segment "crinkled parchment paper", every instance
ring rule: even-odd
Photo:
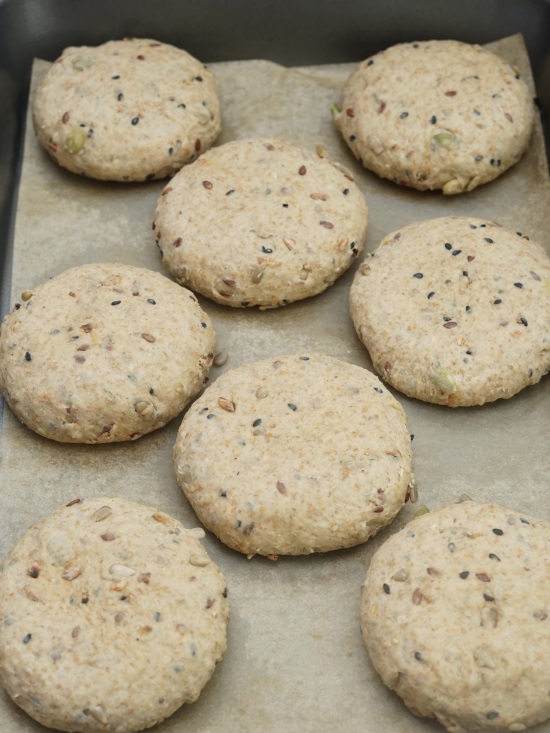
[[[411,733],[443,730],[436,722],[415,718],[379,680],[362,645],[358,616],[359,591],[373,550],[410,519],[416,508],[408,504],[392,525],[362,547],[309,557],[247,560],[208,535],[205,545],[228,579],[231,614],[228,652],[198,702],[182,709],[157,729],[195,733],[387,733]],[[456,198],[404,189],[377,178],[357,165],[331,123],[330,104],[339,101],[341,85],[354,66],[287,69],[264,60],[214,64],[223,105],[224,129],[220,142],[256,135],[276,135],[313,148],[319,143],[353,172],[371,207],[367,247],[370,252],[385,234],[412,221],[449,214],[482,216],[520,230],[549,248],[550,189],[541,129],[538,125],[528,152],[517,166],[492,183]],[[464,491],[477,500],[494,501],[539,517],[550,518],[550,377],[513,398],[477,408],[452,409],[425,404],[396,394],[408,415],[421,502],[432,508],[457,500]],[[124,185],[90,181],[62,171],[38,147],[29,124],[17,213],[12,280],[12,305],[23,292],[68,267],[99,260],[119,261],[163,271],[151,230],[152,213],[164,183]],[[156,505],[193,527],[198,521],[177,486],[172,470],[171,451],[180,420],[134,443],[91,446],[62,445],[43,439],[21,426],[6,407],[0,445],[0,549],[2,556],[30,523],[78,496],[113,495]],[[229,358],[224,370],[258,358],[291,351],[321,351],[372,369],[367,353],[356,338],[348,313],[347,295],[355,267],[326,292],[312,299],[267,312],[226,308],[201,300],[216,325],[218,350],[227,349]],[[43,730],[0,693],[0,730],[12,733]],[[494,48],[529,77],[529,64],[521,39],[515,37],[498,43]],[[37,61],[32,81],[34,85],[48,65]],[[550,722],[532,730],[550,732]],[[212,368],[211,380],[223,369]]]

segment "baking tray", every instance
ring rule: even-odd
[[[281,558],[276,564],[260,557],[249,562],[208,536],[206,548],[226,573],[230,589],[231,615],[228,653],[198,702],[180,711],[159,727],[159,731],[306,733],[442,732],[437,723],[413,717],[375,675],[362,644],[358,623],[358,597],[370,556],[381,541],[411,518],[415,508],[409,504],[390,528],[365,545],[347,551],[302,558]],[[53,59],[66,44],[103,41],[118,35],[148,35],[179,44],[207,61],[265,57],[286,65],[308,66],[296,72],[324,109],[334,97],[335,81],[345,79],[349,66],[311,69],[310,64],[352,61],[399,40],[437,36],[486,41],[520,30],[527,16],[530,34],[524,31],[535,75],[543,74],[546,52],[540,25],[548,22],[547,3],[485,3],[486,17],[470,3],[445,3],[449,15],[442,17],[440,3],[416,3],[414,13],[403,4],[389,2],[386,14],[374,4],[325,5],[300,3],[254,6],[242,3],[227,7],[210,3],[116,3],[116,9],[98,2],[93,13],[82,3],[18,3],[0,4],[1,34],[17,17],[32,40],[27,61],[21,47],[4,57],[25,73],[18,82],[10,79],[15,100],[12,123],[1,130],[19,137],[18,149],[10,152],[20,165],[31,55]],[[454,411],[397,396],[408,412],[421,500],[434,507],[468,492],[483,500],[505,499],[511,507],[549,518],[550,506],[540,489],[548,485],[550,442],[550,385],[547,381],[509,400],[478,408]],[[41,439],[19,425],[8,411],[0,464],[0,489],[3,493],[0,532],[3,548],[31,522],[74,497],[112,492],[159,505],[192,527],[197,522],[171,476],[170,451],[179,421],[133,444],[109,446],[65,446]],[[219,346],[230,352],[227,368],[265,354],[307,349],[328,352],[370,368],[370,363],[341,307],[351,277],[351,272],[320,297],[262,314],[262,326],[253,324],[250,311],[234,311],[201,301],[214,318]],[[95,210],[105,212],[115,193],[139,240],[133,249],[105,250],[115,258],[162,269],[145,229],[160,184],[126,187],[78,180],[80,192],[87,193],[86,217]],[[414,203],[420,219],[452,204],[438,194],[422,195],[384,183],[376,190],[348,156],[346,160],[366,188],[372,215],[367,247],[375,247],[396,202],[400,202],[395,227],[411,216],[400,205]],[[32,212],[48,184],[41,173],[55,176],[51,205],[57,205],[74,191],[75,179],[38,154],[41,169],[30,179],[24,176],[17,211]],[[39,215],[20,219],[16,234],[25,251],[15,253],[39,259],[45,250],[51,256],[38,266],[49,275],[59,269],[59,253],[43,248]],[[254,66],[260,105],[267,105],[273,130],[284,129],[270,75],[288,78],[267,60]],[[31,733],[42,729],[0,694],[0,730]],[[308,123],[300,133],[304,143],[314,138],[325,141],[340,160],[347,152],[327,121],[314,130]],[[490,187],[451,201],[460,213],[481,214],[488,206]],[[544,231],[548,177],[542,179],[541,206],[533,206],[533,227],[550,243]],[[515,187],[525,193],[527,184],[519,167],[513,176],[494,183],[494,191]],[[230,86],[231,63],[218,66],[227,100],[237,98]],[[11,280],[12,257],[4,269],[4,298],[23,284]],[[71,265],[88,256],[85,250],[74,249],[69,229],[66,242]],[[143,213],[135,222],[131,217],[130,200],[142,193]],[[515,213],[496,208],[485,213],[512,225]],[[15,232],[15,205],[4,202],[9,212],[6,234]],[[280,89],[298,105],[301,93],[281,81]],[[226,131],[228,137],[244,134],[242,121]],[[301,332],[301,339],[288,343],[289,328]],[[101,231],[92,233],[92,247],[101,246]],[[538,733],[550,733],[549,723],[532,729]],[[30,453],[39,469],[26,470]],[[476,17],[480,35],[469,35]],[[6,177],[14,187],[17,166]],[[233,29],[235,48],[224,35]],[[7,487],[5,477],[17,477],[16,483]],[[184,29],[178,36],[175,21]],[[338,310],[338,321],[328,318]],[[366,30],[358,31],[360,18]]]

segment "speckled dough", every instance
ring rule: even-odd
[[[221,130],[219,103],[212,73],[185,51],[148,39],[127,39],[105,43],[97,47],[68,47],[50,69],[37,90],[32,105],[33,120],[38,140],[57,163],[70,171],[98,179],[121,181],[140,181],[166,177],[173,174],[211,146]]]
[[[22,536],[2,564],[0,575],[0,680],[14,701],[41,724],[65,731],[127,733],[149,727],[169,716],[183,704],[195,701],[225,652],[228,615],[227,586],[221,573],[197,539],[204,536],[202,529],[186,530],[177,520],[154,508],[119,499],[106,497],[74,501],[35,525]]]
[[[374,375],[362,368],[325,355],[289,355],[254,362],[225,373],[215,381],[185,414],[173,452],[177,480],[202,522],[226,544],[242,553],[275,556],[282,554],[297,555],[349,547],[364,542],[393,519],[404,503],[413,480],[411,469],[411,442],[403,409]]]
[[[365,641],[372,663],[386,685],[397,692],[414,714],[436,718],[451,733],[471,733],[475,731],[519,732],[550,717],[550,617],[550,524],[494,505],[469,501],[439,509],[417,518],[383,544],[372,558],[361,597],[361,623]]]
[[[382,177],[418,189],[442,189],[444,194],[455,194],[471,190],[494,179],[517,162],[527,147],[534,120],[533,95],[516,70],[494,54],[478,46],[448,40],[400,44],[389,48],[362,62],[349,78],[344,88],[341,111],[336,116],[336,123],[349,147],[362,164]]]
[[[94,263],[70,269],[21,296],[21,300],[6,317],[0,330],[0,390],[19,419],[39,434],[58,441],[76,443],[98,443],[132,440],[163,426],[178,414],[203,385],[212,362],[215,336],[210,320],[202,310],[193,294],[156,272],[121,264]]]
[[[350,291],[351,314],[357,333],[369,352],[376,370],[395,388],[412,397],[453,407],[475,405],[513,396],[526,386],[537,383],[550,369],[550,259],[541,247],[520,232],[509,231],[494,223],[475,218],[445,217],[410,225],[385,237],[374,254],[363,262],[356,275]]]
[[[219,303],[236,307],[257,306],[268,308],[279,306],[314,295],[326,289],[349,267],[362,249],[366,233],[368,211],[364,197],[349,173],[323,157],[325,153],[320,147],[317,155],[290,143],[271,139],[247,139],[226,144],[210,151],[178,174],[165,188],[158,202],[153,226],[165,266],[179,282]]]

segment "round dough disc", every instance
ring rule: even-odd
[[[196,700],[225,650],[228,615],[227,588],[223,576],[196,538],[204,536],[203,530],[186,530],[177,520],[154,508],[119,499],[102,497],[74,501],[30,528],[19,540],[3,562],[0,574],[0,671],[2,683],[13,700],[34,719],[47,726],[66,731],[128,733],[149,727],[169,716],[183,704]]]
[[[496,55],[478,46],[451,40],[398,44],[364,60],[350,76],[343,90],[342,110],[336,117],[336,123],[349,147],[362,164],[382,177],[420,190],[442,189],[444,194],[455,194],[471,190],[494,179],[518,161],[528,145],[535,114],[533,95],[517,71]]]
[[[375,252],[361,264],[350,290],[351,315],[358,335],[369,351],[375,368],[388,383],[407,395],[430,402],[452,406],[480,405],[501,398],[509,398],[527,386],[537,383],[550,368],[550,259],[543,249],[524,234],[507,230],[494,223],[472,217],[444,217],[410,225],[385,237]]]
[[[368,209],[363,195],[348,173],[326,159],[285,141],[261,138],[235,141],[211,150],[192,165],[185,168],[166,186],[158,202],[153,227],[165,266],[180,283],[219,303],[236,307],[257,306],[271,308],[312,296],[323,291],[345,272],[362,250],[367,228]]]
[[[362,543],[390,522],[403,505],[411,482],[411,442],[403,409],[373,374],[359,367],[325,355],[285,355],[247,364],[221,375],[190,408],[182,421],[174,450],[176,479],[204,525],[230,547],[248,555],[297,555],[345,548]]]
[[[361,597],[361,622],[364,638],[372,663],[386,685],[397,692],[414,714],[436,718],[451,733],[482,731],[519,732],[550,717],[550,668],[548,661],[550,646],[550,524],[494,505],[468,501],[445,507],[416,518],[382,545],[372,558]]]
[[[32,102],[32,110],[35,132],[40,143],[59,165],[73,172],[97,179],[119,181],[139,181],[163,178],[172,175],[211,146],[221,130],[219,102],[212,73],[186,51],[149,39],[124,39],[106,43],[97,47],[68,47],[50,68],[37,90]]]
[[[72,268],[25,293],[5,319],[0,330],[0,389],[9,405],[22,422],[41,435],[61,442],[98,443],[132,440],[163,426],[178,414],[203,385],[212,361],[215,336],[210,320],[200,307],[194,295],[162,275],[153,271],[122,264],[96,263]]]

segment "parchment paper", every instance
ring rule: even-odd
[[[361,585],[373,550],[411,518],[416,506],[408,504],[391,526],[365,545],[345,551],[307,557],[247,560],[207,534],[205,546],[228,580],[231,609],[228,652],[198,702],[182,709],[155,730],[197,733],[414,733],[443,731],[437,723],[410,715],[397,696],[383,686],[371,666],[360,636],[358,609]],[[290,70],[266,61],[213,64],[222,100],[224,131],[219,143],[255,135],[277,135],[312,148],[319,143],[353,172],[371,207],[367,251],[374,249],[384,234],[413,221],[449,214],[482,216],[523,231],[550,249],[550,188],[540,124],[522,162],[495,182],[462,196],[447,198],[438,193],[414,192],[378,179],[357,165],[331,123],[330,104],[340,100],[340,87],[354,65]],[[550,377],[513,398],[477,408],[454,409],[425,404],[394,393],[407,411],[421,502],[433,508],[458,500],[463,491],[478,500],[494,501],[540,517],[550,518]],[[28,289],[69,267],[92,261],[119,261],[163,271],[150,227],[155,204],[164,184],[119,185],[86,180],[60,170],[38,146],[28,124],[16,224],[12,280],[12,305]],[[180,420],[134,443],[92,446],[63,445],[41,438],[21,425],[6,407],[0,445],[0,552],[2,556],[29,524],[78,496],[113,495],[153,504],[191,526],[198,526],[196,517],[177,486],[172,469],[171,451]],[[356,338],[348,312],[347,295],[355,267],[322,295],[280,309],[263,312],[226,308],[200,300],[214,321],[220,349],[230,352],[227,366],[211,371],[211,378],[242,363],[278,353],[321,351],[372,369],[367,353]],[[0,692],[0,730],[12,733],[43,730]],[[520,37],[499,42],[494,48],[529,77],[528,59]],[[33,86],[45,71],[45,62],[35,63]],[[550,732],[550,722],[531,729],[537,733]]]

